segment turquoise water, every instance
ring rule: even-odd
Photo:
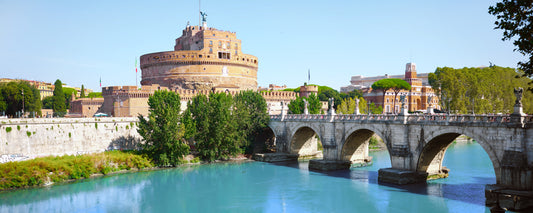
[[[484,184],[495,184],[494,170],[487,155],[478,144],[455,144],[450,147],[446,154],[444,165],[451,169],[449,178],[430,181],[426,184],[409,185],[400,187],[377,184],[377,172],[379,168],[391,167],[387,151],[373,152],[374,162],[372,166],[342,171],[323,173],[307,171],[308,162],[271,164],[258,162],[213,164],[147,172],[123,174],[43,188],[0,193],[0,212],[490,212],[484,205]]]

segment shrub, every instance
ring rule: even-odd
[[[6,132],[8,133],[12,131],[12,127],[6,127]]]
[[[141,169],[153,166],[151,162],[146,158],[134,152],[111,151],[109,152],[77,156],[69,156],[36,158],[31,160],[15,162],[11,162],[0,164],[0,190],[20,188],[31,186],[42,186],[46,181],[61,182],[70,179],[88,178],[91,174],[100,173],[105,174],[122,169],[126,169],[137,168]]]
[[[32,133],[28,131],[26,132],[28,137],[30,137]]]
[[[17,125],[17,130],[20,131],[20,129],[21,129],[19,125]]]

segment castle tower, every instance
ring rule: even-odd
[[[209,90],[238,90],[257,89],[257,82],[258,60],[255,56],[242,53],[241,48],[241,40],[237,39],[235,32],[224,31],[206,27],[205,21],[203,26],[192,26],[188,25],[182,32],[181,36],[175,40],[174,51],[159,52],[142,55],[140,60],[142,73],[142,78],[141,85],[145,85],[158,84],[170,88],[171,90],[182,89]]]
[[[416,64],[414,63],[407,63],[404,77],[404,80],[410,84],[412,86],[421,86],[422,84],[421,80],[417,78]]]

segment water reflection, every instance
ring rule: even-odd
[[[450,178],[430,181],[425,184],[420,184],[401,186],[377,184],[378,168],[390,167],[390,160],[386,151],[372,153],[374,161],[370,167],[353,168],[348,171],[318,172],[307,170],[308,162],[287,162],[272,164],[259,162],[204,165],[118,175],[45,188],[0,193],[0,212],[354,212],[489,212],[484,205],[484,185],[495,183],[494,171],[487,156],[479,145],[471,145],[456,147],[452,146],[447,152],[444,164],[451,169]]]

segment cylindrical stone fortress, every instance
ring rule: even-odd
[[[208,89],[227,90],[236,90],[257,89],[257,81],[258,61],[256,56],[241,53],[241,41],[236,38],[236,33],[209,28],[202,26],[188,26],[183,31],[183,35],[177,39],[174,51],[160,52],[142,55],[140,59],[142,72],[142,79],[141,84],[146,85],[157,84],[168,87],[172,90],[181,89],[187,89],[204,90]]]

